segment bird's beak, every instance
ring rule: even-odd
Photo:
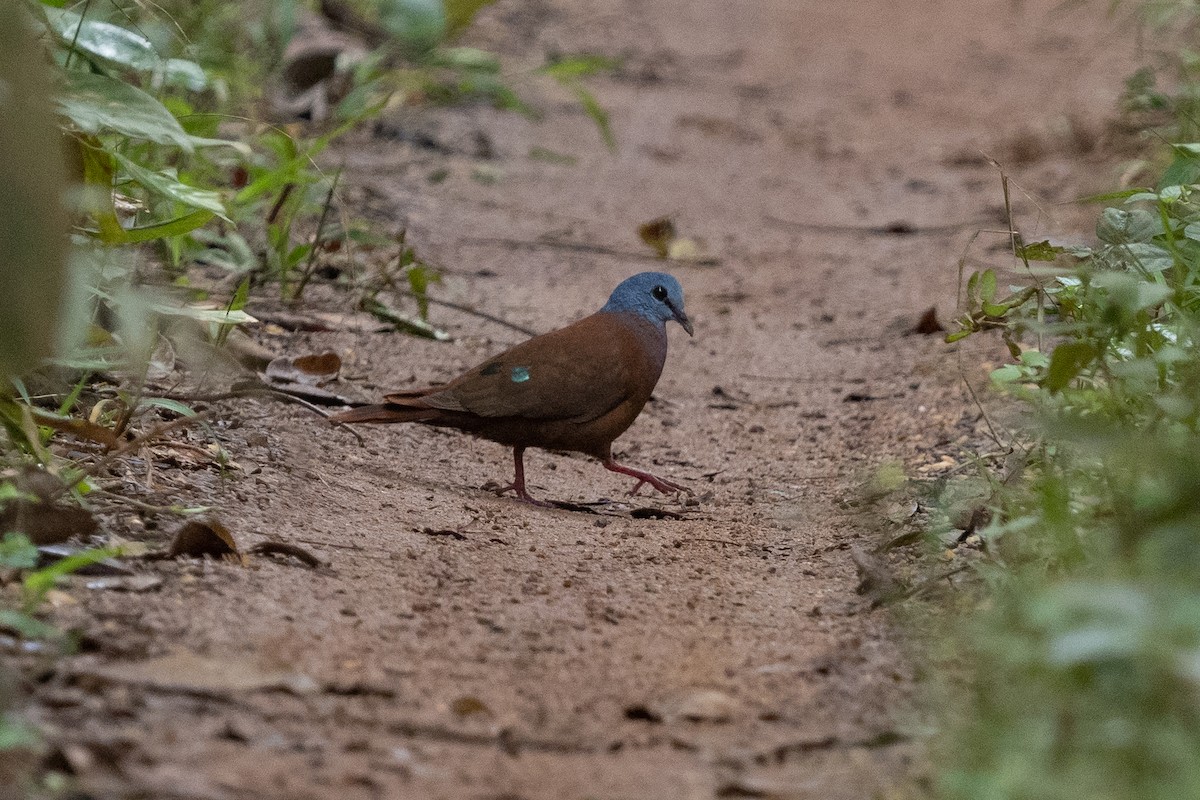
[[[673,314],[674,318],[683,328],[687,332],[689,336],[694,336],[694,329],[692,323],[684,312],[668,300],[667,304]]]

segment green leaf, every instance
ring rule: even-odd
[[[990,376],[992,381],[998,384],[1012,383],[1021,380],[1023,376],[1023,372],[1019,366],[1012,364],[1008,364],[996,369],[992,371]]]
[[[207,224],[215,216],[212,211],[198,210],[185,215],[161,222],[132,228],[124,229],[118,243],[129,244],[149,241],[185,235]]]
[[[27,609],[35,607],[58,580],[82,568],[119,554],[119,550],[112,548],[94,548],[75,553],[62,559],[47,567],[33,572],[26,577],[23,584]]]
[[[428,63],[432,66],[472,70],[490,73],[498,73],[500,69],[500,62],[494,54],[475,48],[467,47],[440,48],[431,55]]]
[[[70,70],[67,74],[67,87],[58,100],[61,111],[79,129],[87,133],[114,132],[136,139],[177,146],[189,152],[193,150],[193,139],[162,104],[149,94],[127,83],[104,75]]]
[[[72,10],[47,8],[45,12],[54,34],[68,48],[73,47],[90,58],[105,64],[131,69],[140,72],[149,72],[159,67],[161,60],[150,40],[138,33],[123,27],[102,21],[86,19]]]
[[[430,283],[441,283],[441,276],[425,264],[419,262],[412,264],[404,270],[411,290],[418,304],[419,317],[423,322],[428,322],[428,310],[429,304],[427,291]]]
[[[59,631],[52,626],[40,621],[26,613],[11,609],[0,609],[0,629],[7,629],[17,632],[23,639],[53,639],[59,635]]]
[[[439,341],[448,341],[452,337],[444,331],[434,327],[425,321],[404,315],[372,298],[363,298],[362,303],[362,309],[395,326],[397,330],[414,335]]]
[[[1136,242],[1122,245],[1113,250],[1132,266],[1147,273],[1159,273],[1172,268],[1175,262],[1172,253],[1163,247],[1147,242]]]
[[[141,166],[117,152],[111,153],[128,176],[147,189],[190,207],[209,211],[225,220],[230,221],[220,194],[215,191],[203,189],[183,183],[176,177],[164,171],[152,171]]]
[[[1088,342],[1075,341],[1061,343],[1055,348],[1051,356],[1050,363],[1043,385],[1053,394],[1067,387],[1071,381],[1077,377],[1083,369],[1093,361],[1097,354],[1095,347]]]
[[[991,269],[987,269],[980,275],[979,288],[979,297],[985,303],[990,303],[994,299],[997,287],[997,280],[995,272]]]
[[[228,310],[233,311],[241,311],[246,307],[249,297],[250,281],[250,277],[246,276],[239,284],[228,306]]]
[[[1027,366],[1035,368],[1044,368],[1049,365],[1049,360],[1043,352],[1036,350],[1025,350],[1020,355],[1020,359],[1021,363]]]
[[[1137,208],[1129,210],[1114,208],[1106,208],[1102,212],[1096,228],[1097,237],[1102,241],[1112,244],[1144,243],[1163,232],[1162,220],[1159,216],[1144,209]]]
[[[573,82],[579,78],[600,72],[612,70],[620,66],[620,60],[594,55],[579,55],[562,57],[539,68],[538,73],[550,76],[563,83]]]
[[[597,126],[604,142],[610,151],[616,151],[617,145],[615,137],[610,124],[609,114],[589,91],[580,85],[575,85],[574,91],[586,113],[590,116]]]
[[[192,61],[182,59],[172,58],[164,61],[159,71],[162,75],[162,80],[165,85],[177,87],[193,92],[200,92],[206,89],[210,84],[209,76],[200,65]]]
[[[952,332],[946,335],[944,341],[947,343],[953,343],[964,339],[976,331],[972,329],[963,329],[961,330]]]
[[[169,398],[151,397],[144,397],[141,402],[142,405],[161,408],[184,417],[195,417],[197,412],[190,407],[183,403]]]
[[[188,152],[199,146],[227,146],[246,154],[252,153],[249,146],[241,142],[200,137],[188,134],[165,106],[151,95],[127,83],[105,75],[74,71],[67,71],[67,85],[57,99],[60,111],[81,131],[91,134],[113,132],[135,139],[176,146]]]
[[[1172,162],[1163,173],[1156,186],[1161,191],[1164,187],[1196,184],[1200,179],[1200,158],[1194,153],[1182,147],[1176,146],[1172,148],[1175,156]]]
[[[8,532],[0,542],[0,567],[12,569],[28,569],[36,566],[38,559],[38,551],[25,534]],[[12,484],[5,482],[0,488],[7,490],[6,496],[0,498],[5,500],[22,499],[29,499],[29,495],[16,489]]]
[[[1053,245],[1047,240],[1028,244],[1020,248],[1018,252],[1020,256],[1027,260],[1052,262],[1056,260],[1059,254],[1065,252],[1065,248]]]
[[[1123,190],[1110,192],[1087,196],[1078,199],[1074,202],[1081,203],[1110,203],[1119,200],[1125,200],[1140,193],[1150,191],[1144,188],[1139,187]]]

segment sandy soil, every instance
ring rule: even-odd
[[[351,137],[330,159],[346,161],[347,213],[406,228],[420,255],[448,269],[435,294],[543,332],[596,310],[619,279],[656,264],[636,236],[639,223],[670,213],[685,234],[703,239],[719,266],[669,265],[685,287],[696,338],[671,328],[671,353],[655,399],[617,446],[626,459],[694,487],[699,503],[623,498],[629,482],[582,458],[531,452],[531,490],[543,497],[596,505],[593,512],[535,509],[478,488],[510,477],[510,454],[497,445],[420,427],[366,428],[367,446],[294,407],[246,399],[222,404],[218,437],[240,466],[231,474],[159,465],[159,499],[214,505],[243,545],[269,537],[304,545],[329,564],[316,570],[259,556],[247,568],[213,561],[156,564],[164,584],[147,594],[89,590],[75,582],[54,616],[85,631],[82,654],[27,673],[32,713],[90,797],[223,798],[848,798],[880,797],[921,758],[907,715],[915,677],[886,614],[859,595],[850,548],[874,543],[855,506],[863,482],[887,459],[926,475],[982,430],[960,374],[981,382],[992,345],[902,335],[930,305],[951,317],[960,255],[1005,265],[1003,237],[975,232],[1002,226],[999,174],[984,156],[995,156],[1034,197],[1014,192],[1027,231],[1071,232],[1087,216],[1055,203],[1112,183],[1111,157],[1093,155],[1133,57],[1133,37],[1104,16],[1105,2],[1051,15],[1057,0],[915,0],[909,2],[502,0],[484,13],[469,41],[533,66],[550,50],[623,55],[621,72],[591,83],[611,115],[621,149],[609,154],[578,105],[546,83],[527,86],[548,112],[540,123],[484,108],[427,109],[394,116]],[[335,333],[262,334],[269,347],[291,354],[334,349],[346,359],[345,379],[366,394],[442,379],[523,337],[470,315],[434,309],[453,345],[394,335]],[[172,522],[139,514],[114,522],[161,541]],[[577,157],[574,166],[529,157],[533,146]],[[638,506],[676,511],[680,518],[634,518]]]

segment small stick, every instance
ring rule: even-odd
[[[203,395],[188,395],[184,394],[158,395],[173,400],[196,402],[214,402],[242,397],[257,396],[265,396],[299,405],[331,422],[336,426],[346,429],[356,438],[360,446],[365,446],[365,439],[353,428],[347,424],[333,419],[330,415],[318,406],[302,398],[277,390],[265,385],[245,385],[225,392]]]
[[[319,218],[317,228],[304,270],[298,283],[293,291],[292,297],[293,301],[298,301],[312,276],[317,254],[322,244],[322,231],[342,172],[340,168],[334,175]]]
[[[816,232],[846,233],[878,235],[906,236],[911,235],[940,235],[952,233],[978,225],[985,224],[985,220],[966,221],[941,225],[917,226],[902,222],[898,222],[877,226],[865,226],[813,223],[789,220],[766,214],[765,221],[777,226]]]

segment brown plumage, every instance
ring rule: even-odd
[[[616,462],[611,455],[611,443],[633,423],[653,392],[665,362],[667,343],[665,320],[674,318],[691,334],[692,328],[683,308],[682,291],[674,279],[661,273],[642,273],[621,283],[604,309],[569,326],[529,340],[469,370],[447,384],[384,395],[384,403],[352,409],[334,416],[340,422],[394,423],[412,422],[456,429],[514,448],[515,481],[498,491],[513,490],[521,500],[539,504],[525,490],[522,453],[528,447],[580,452],[599,459],[606,468],[638,478],[634,493],[646,482],[663,493],[682,491],[683,486]]]

